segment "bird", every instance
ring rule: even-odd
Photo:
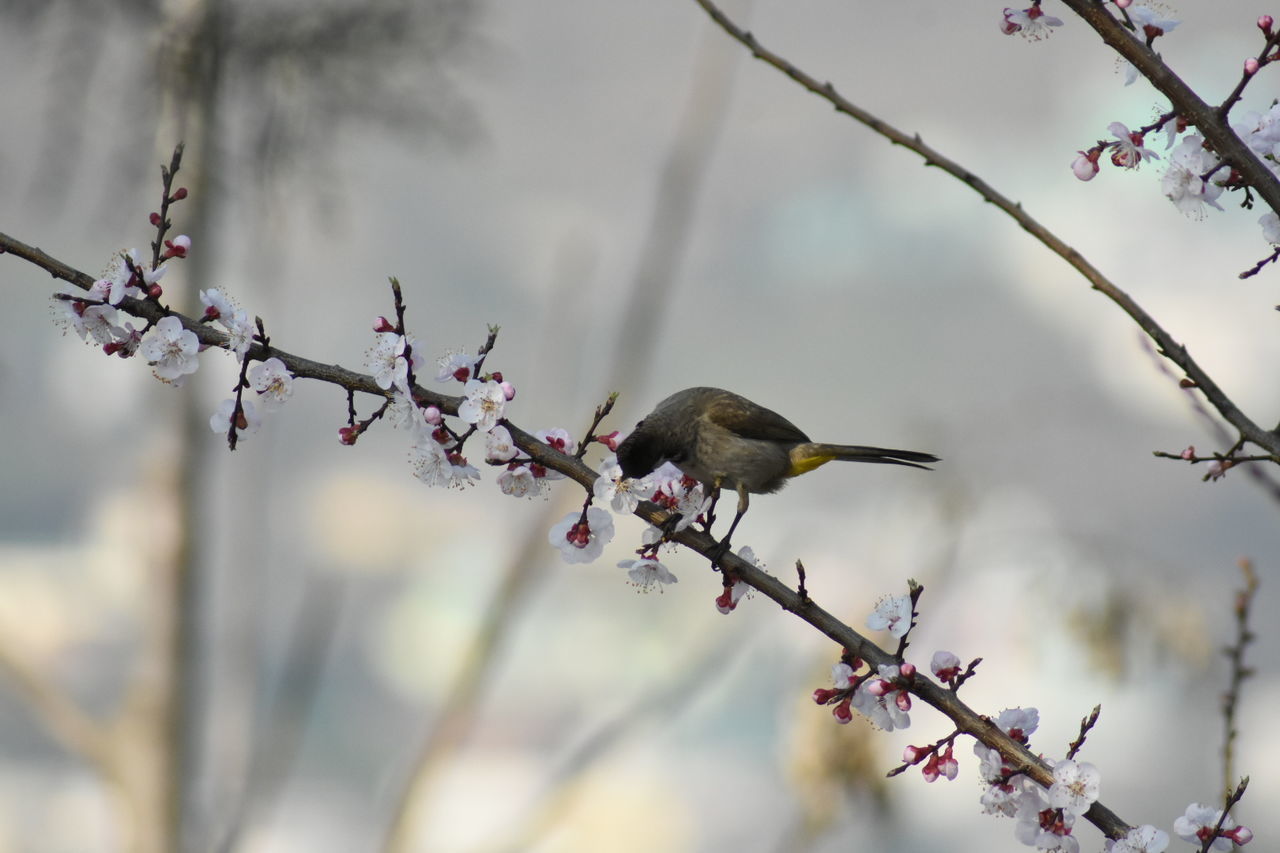
[[[708,515],[708,530],[714,519],[714,505],[722,488],[736,491],[738,502],[735,517],[712,557],[715,566],[729,549],[729,542],[749,505],[749,494],[776,493],[790,478],[804,474],[834,460],[891,464],[931,470],[927,465],[941,460],[931,453],[864,446],[814,442],[787,418],[734,392],[712,387],[693,387],[677,392],[662,401],[617,445],[616,456],[624,478],[644,478],[665,462],[671,462],[684,474],[704,484],[711,491],[712,503]]]

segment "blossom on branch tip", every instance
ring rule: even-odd
[[[487,432],[495,427],[504,414],[506,397],[499,383],[494,381],[482,382],[473,379],[467,381],[464,387],[465,398],[458,408],[458,417],[465,422],[473,424],[482,432]]]
[[[590,563],[599,557],[605,544],[612,540],[614,533],[612,516],[608,511],[595,507],[588,507],[584,521],[582,512],[574,511],[569,513],[549,531],[548,538],[549,543],[559,549],[564,560],[570,563]]]
[[[1078,157],[1071,163],[1071,168],[1074,175],[1079,181],[1090,181],[1098,174],[1099,170],[1098,162],[1101,154],[1101,148],[1089,151],[1078,151]]]
[[[138,351],[151,366],[157,378],[179,387],[188,375],[195,372],[198,367],[197,355],[199,350],[199,342],[195,333],[184,328],[177,316],[167,316],[158,321],[142,339]]]
[[[912,610],[912,604],[910,595],[883,596],[877,603],[875,608],[866,621],[867,627],[872,630],[888,629],[891,635],[900,639],[906,635],[911,628]]]

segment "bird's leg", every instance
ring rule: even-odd
[[[710,503],[704,513],[704,531],[709,534],[712,526],[715,520],[715,508],[721,493],[721,479],[717,478],[711,489]]]
[[[742,484],[738,484],[737,490],[738,494],[737,511],[728,531],[724,537],[712,548],[712,568],[718,568],[720,560],[729,552],[731,538],[739,523],[747,510],[749,503],[748,492]]]

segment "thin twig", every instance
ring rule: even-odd
[[[966,184],[987,201],[1006,213],[1021,227],[1081,274],[1093,288],[1112,300],[1153,339],[1160,354],[1174,363],[1196,384],[1215,409],[1245,437],[1280,459],[1280,435],[1264,429],[1244,414],[1178,342],[1128,294],[1113,283],[1079,253],[1029,215],[1020,204],[1009,199],[971,171],[925,144],[918,135],[907,135],[840,95],[832,84],[818,81],[779,55],[764,48],[752,34],[738,27],[711,0],[695,0],[726,32],[750,50],[753,56],[781,71],[809,91],[828,101],[837,109],[893,142],[918,154],[927,166],[939,168]],[[1245,148],[1228,130],[1226,134],[1236,145],[1216,148],[1275,209],[1280,210],[1280,184]],[[1150,56],[1145,47],[1136,41],[1097,4],[1083,0],[1065,0],[1071,7],[1088,6],[1112,23],[1126,41]],[[1195,115],[1209,121],[1214,113],[1206,104]],[[1221,135],[1202,127],[1207,139],[1217,145]],[[1241,168],[1234,159],[1239,154],[1243,165],[1255,164],[1257,168]]]

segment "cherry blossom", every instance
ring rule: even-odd
[[[1062,26],[1063,20],[1045,14],[1038,3],[1025,9],[1004,8],[1000,28],[1005,35],[1021,34],[1028,41],[1037,41],[1050,36],[1053,27]]]
[[[631,514],[642,500],[651,499],[656,488],[654,484],[646,479],[632,479],[624,477],[615,455],[610,454],[604,458],[599,469],[599,476],[593,484],[593,493],[598,500],[608,502],[614,513]]]
[[[406,344],[404,337],[392,332],[378,334],[374,345],[366,354],[366,364],[378,387],[387,390],[397,387],[407,394],[407,376],[409,364],[404,355]]]
[[[677,578],[658,560],[650,558],[624,560],[617,563],[618,567],[628,570],[629,582],[643,592],[648,592],[657,585],[660,590],[661,586],[678,582]]]
[[[262,422],[262,418],[252,400],[245,399],[241,401],[239,415],[236,422],[236,428],[238,435],[242,438],[258,431]],[[230,432],[231,426],[231,419],[236,409],[236,399],[230,398],[222,401],[209,420],[210,428],[214,433],[223,434]]]
[[[472,372],[478,359],[468,355],[462,351],[450,350],[437,360],[437,369],[436,380],[441,381],[455,380],[461,382],[466,382],[471,379]]]
[[[1231,850],[1234,842],[1228,835],[1235,827],[1235,821],[1228,815],[1222,822],[1223,834],[1215,837],[1214,833],[1219,821],[1223,816],[1222,810],[1200,803],[1193,803],[1188,805],[1183,815],[1174,820],[1173,831],[1183,840],[1193,844],[1201,845],[1210,838],[1214,839],[1209,849],[1214,850]]]
[[[526,465],[518,465],[509,468],[497,477],[497,483],[502,493],[515,497],[535,497],[542,494],[544,481],[534,477],[532,470]]]
[[[1054,781],[1048,793],[1049,804],[1055,808],[1060,808],[1076,816],[1083,815],[1099,797],[1100,773],[1092,763],[1065,760],[1057,763],[1053,770]]]
[[[1166,849],[1170,840],[1168,834],[1151,825],[1144,825],[1130,829],[1123,839],[1115,840],[1108,840],[1106,849],[1107,853],[1163,853]]]
[[[198,367],[197,355],[200,344],[195,333],[184,328],[177,316],[168,316],[161,319],[143,338],[139,346],[139,352],[152,367],[157,378],[179,387],[188,375],[195,372]]]
[[[256,391],[265,410],[272,411],[281,407],[291,396],[293,392],[292,382],[293,378],[279,358],[271,357],[265,361],[254,364],[247,372],[247,378],[252,388]]]
[[[950,651],[940,650],[935,652],[932,658],[930,668],[935,677],[945,682],[949,682],[959,676],[961,669],[961,660]]]
[[[458,417],[468,423],[475,424],[478,430],[487,432],[494,428],[503,416],[507,400],[499,383],[494,381],[482,382],[473,379],[467,381],[464,387],[465,398],[458,408]]]
[[[508,462],[518,454],[518,450],[508,429],[500,425],[486,433],[485,444],[485,460],[491,462]]]
[[[550,544],[558,548],[564,560],[570,563],[590,563],[599,557],[605,544],[612,540],[614,533],[612,516],[608,511],[591,506],[586,512],[586,520],[582,521],[582,513],[575,511],[568,514],[549,531],[548,538]]]
[[[1219,159],[1203,147],[1204,139],[1197,134],[1188,134],[1173,152],[1162,181],[1163,193],[1186,215],[1203,217],[1205,204],[1223,210],[1216,200],[1222,192],[1222,187],[1203,177],[1217,167]]]
[[[1159,155],[1143,146],[1143,134],[1130,131],[1127,126],[1120,122],[1112,122],[1107,128],[1118,140],[1112,147],[1111,159],[1113,164],[1122,168],[1137,169],[1144,158],[1150,160],[1159,160]]]
[[[912,603],[909,595],[884,596],[877,603],[874,610],[868,617],[866,621],[867,627],[872,630],[878,630],[887,629],[892,636],[899,638],[903,637],[910,631],[912,615]]]

